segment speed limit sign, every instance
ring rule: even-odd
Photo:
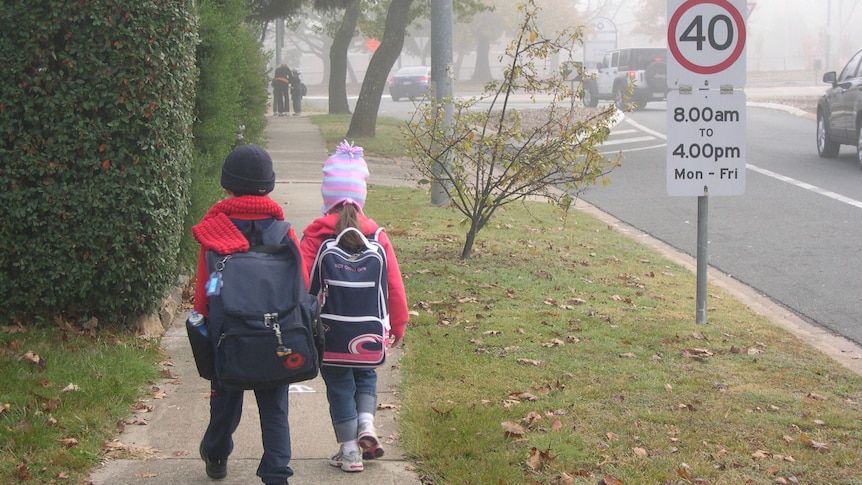
[[[747,0],[668,0],[668,27],[667,34],[669,53],[667,70],[668,88],[677,90],[682,86],[689,86],[695,89],[711,88],[717,89],[724,85],[731,85],[737,89],[744,87],[746,75],[745,48],[746,32],[745,17],[743,13],[747,11]]]

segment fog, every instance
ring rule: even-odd
[[[750,80],[759,73],[783,76],[776,72],[792,72],[786,79],[796,82],[819,83],[823,72],[830,70],[840,70],[850,56],[862,47],[862,0],[748,0],[750,11],[747,21],[746,62]],[[666,39],[650,39],[634,33],[640,19],[633,16],[638,7],[645,2],[652,2],[661,9],[667,0],[569,0],[578,14],[566,14],[565,18],[587,17],[609,19],[604,25],[614,29],[608,42],[592,43],[596,53],[575,53],[575,59],[600,58],[604,50],[618,47],[651,46],[666,45]],[[306,83],[324,83],[324,49],[310,47],[318,35],[302,26],[295,32],[289,32],[285,46],[286,56],[292,67],[301,67]],[[428,64],[429,29],[427,19],[418,30],[411,29],[405,42],[405,48],[394,67]],[[348,56],[350,64],[349,82],[360,82],[372,53],[360,47],[351,50]],[[456,79],[470,79],[476,66],[475,45],[456,55]],[[498,60],[509,39],[501,38],[493,41],[488,56],[492,75],[497,75],[501,67]],[[368,39],[360,36],[353,40],[360,45]],[[546,0],[549,6],[562,0]],[[472,28],[458,24],[455,30]]]
[[[751,11],[746,24],[748,34],[746,43],[747,65],[749,71],[801,70],[840,70],[852,54],[862,48],[862,0],[747,0]],[[637,18],[626,17],[642,0],[622,0],[628,8],[621,8],[617,21],[621,43],[625,41],[626,32],[632,30],[637,22]]]

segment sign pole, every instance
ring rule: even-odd
[[[697,257],[696,294],[696,324],[707,324],[707,310],[706,306],[707,296],[708,251],[708,187],[704,186],[704,195],[698,197],[697,242]]]
[[[670,54],[667,67],[668,88],[667,189],[670,196],[697,196],[697,247],[696,324],[707,323],[708,221],[708,195],[724,196],[743,195],[745,186],[745,95],[742,90],[746,75],[745,61],[746,17],[741,13],[748,11],[746,0],[668,0],[668,47]]]

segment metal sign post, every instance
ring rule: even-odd
[[[698,196],[696,324],[706,324],[708,220],[708,195],[742,195],[745,187],[745,95],[742,89],[745,83],[745,43],[746,35],[745,16],[740,12],[747,12],[746,0],[667,0],[669,57],[667,71],[668,86],[671,90],[667,98],[667,193],[672,196]]]

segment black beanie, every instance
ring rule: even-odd
[[[271,156],[262,148],[252,144],[246,144],[233,149],[226,158],[222,167],[221,186],[237,195],[266,195],[274,189],[275,177]]]

